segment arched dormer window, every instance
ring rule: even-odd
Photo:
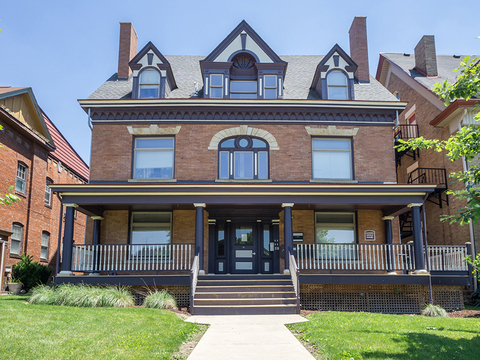
[[[160,84],[160,73],[156,70],[152,68],[147,68],[140,73],[139,80],[139,98],[159,98]]]
[[[232,58],[232,65],[230,69],[230,98],[235,99],[257,99],[257,77],[258,71],[255,66],[256,60],[250,53],[239,53]]]
[[[342,71],[338,70],[334,70],[329,72],[327,76],[328,99],[335,100],[348,100],[348,80],[346,75]]]
[[[228,138],[222,141],[218,146],[219,154],[219,179],[252,180],[256,179],[260,180],[269,178],[269,150],[268,143],[261,139],[245,136],[240,136],[232,138]]]

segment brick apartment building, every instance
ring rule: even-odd
[[[0,142],[3,146],[0,150],[0,192],[4,194],[8,192],[10,187],[14,185],[14,193],[20,197],[21,201],[9,206],[1,206],[0,211],[0,259],[1,263],[0,278],[0,290],[3,290],[4,275],[8,275],[13,264],[19,261],[21,254],[25,253],[33,256],[34,260],[55,268],[60,221],[63,220],[60,211],[61,204],[57,197],[50,189],[50,184],[84,184],[88,182],[88,167],[78,155],[44,112],[39,108],[31,88],[0,87],[0,124],[4,128],[0,133]],[[74,223],[74,233],[73,238],[75,243],[83,243],[85,230],[85,214],[77,213]]]
[[[472,283],[465,264],[454,260],[471,249],[467,247],[449,248],[448,269],[440,264],[430,273],[426,271],[421,212],[426,196],[435,190],[435,184],[405,184],[396,180],[393,126],[408,104],[401,102],[368,73],[366,18],[356,17],[350,29],[350,56],[330,38],[332,49],[324,56],[278,56],[244,20],[207,56],[165,56],[150,41],[137,53],[137,36],[131,23],[121,23],[118,71],[79,105],[90,115],[93,126],[90,182],[86,185],[52,185],[67,207],[62,271],[56,279],[61,283],[152,285],[168,287],[180,304],[187,304],[195,314],[262,313],[287,313],[305,309],[400,312],[417,312],[428,297],[428,282],[432,280],[434,298],[448,308],[463,307],[462,287]],[[73,208],[93,218],[84,246],[72,244]],[[400,244],[399,215],[412,210],[413,243]],[[438,262],[438,255],[432,247],[426,249],[429,257]]]
[[[468,101],[458,100],[446,107],[441,99],[431,91],[435,83],[443,83],[446,79],[450,83],[454,83],[458,72],[453,71],[458,68],[466,55],[436,55],[434,36],[423,36],[416,46],[413,53],[381,53],[376,78],[381,83],[401,100],[409,103],[399,118],[393,136],[397,139],[405,140],[422,136],[427,139],[437,139],[446,140],[463,126],[476,124],[473,118],[476,112],[473,106],[479,102],[474,99]],[[470,165],[460,160],[453,162],[442,153],[431,150],[397,152],[397,181],[404,183],[429,183],[436,184],[436,189],[429,196],[425,203],[428,240],[429,244],[444,245],[461,245],[471,241],[477,254],[480,247],[480,228],[471,224],[464,226],[440,221],[441,214],[452,215],[467,202],[453,201],[445,194],[447,189],[456,190],[461,189],[463,185],[448,178],[449,174],[465,170]],[[401,215],[400,223],[402,242],[410,241],[412,236],[411,219],[411,212]],[[479,55],[468,55],[477,59]]]

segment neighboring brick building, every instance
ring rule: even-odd
[[[0,87],[0,124],[4,128],[0,133],[0,142],[3,146],[0,150],[0,192],[4,194],[9,191],[9,186],[14,186],[14,192],[22,200],[9,206],[1,206],[0,211],[0,234],[5,245],[0,245],[2,265],[0,275],[1,290],[3,290],[3,274],[5,269],[8,273],[14,263],[18,262],[22,253],[32,255],[34,260],[55,268],[58,242],[60,214],[60,202],[50,190],[49,184],[85,184],[88,180],[88,167],[73,149],[51,121],[40,109],[30,88]],[[76,243],[84,243],[85,215],[78,213],[75,223],[74,239]]]
[[[63,268],[57,279],[62,282],[169,286],[181,304],[188,304],[190,290],[199,298],[189,305],[195,313],[239,313],[291,311],[291,294],[280,300],[273,281],[286,281],[294,285],[303,307],[310,308],[403,312],[418,312],[425,295],[429,278],[425,270],[420,210],[426,195],[436,188],[428,184],[407,185],[396,182],[393,128],[397,116],[406,106],[368,74],[366,18],[356,17],[350,30],[351,57],[337,44],[324,56],[278,56],[244,20],[207,56],[165,56],[150,42],[137,53],[135,31],[131,23],[120,23],[119,70],[87,99],[78,101],[93,123],[91,172],[89,185],[53,185],[67,204]],[[273,293],[253,292],[269,298],[261,306],[247,296],[227,300],[232,307],[210,305],[215,301],[200,291],[220,283],[232,286],[231,292],[262,278]],[[446,282],[443,272],[431,276],[439,299],[454,299],[448,306],[462,306],[460,285],[468,284],[470,279],[463,267],[448,289],[440,289]],[[87,232],[86,245],[73,246],[71,242],[73,208],[92,217],[93,221]],[[398,230],[398,216],[413,208],[415,244],[401,245]],[[76,271],[98,276],[70,276]],[[452,251],[467,253],[466,247]],[[211,275],[197,277],[203,271]]]
[[[376,77],[388,90],[397,95],[400,100],[408,103],[407,108],[399,117],[393,136],[404,140],[421,136],[427,139],[437,139],[446,140],[462,126],[475,124],[473,117],[476,112],[473,107],[477,100],[464,101],[459,99],[446,107],[441,99],[431,90],[435,83],[442,83],[446,80],[453,84],[458,73],[453,70],[458,68],[466,55],[436,55],[434,36],[423,36],[415,48],[414,53],[381,53]],[[404,183],[433,183],[438,186],[425,203],[428,243],[438,245],[463,245],[467,242],[474,243],[477,254],[480,248],[480,237],[472,225],[463,226],[440,221],[441,214],[452,215],[467,203],[449,198],[445,193],[445,189],[458,190],[464,186],[459,182],[453,182],[447,177],[450,173],[462,171],[468,166],[461,159],[453,162],[446,157],[444,153],[439,153],[432,150],[420,150],[422,151],[397,153],[397,181]],[[409,212],[401,217],[402,243],[411,239],[411,218]]]

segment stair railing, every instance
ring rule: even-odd
[[[197,284],[198,280],[199,268],[199,257],[197,254],[194,258],[193,264],[190,273],[190,285],[191,289],[190,296],[190,311],[193,316],[194,313],[194,298]]]
[[[296,263],[295,258],[291,252],[289,251],[290,268],[290,272],[296,298],[296,302],[297,314],[301,313],[300,312],[300,291],[299,270]]]

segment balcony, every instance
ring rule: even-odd
[[[435,191],[429,194],[428,200],[438,205],[442,208],[443,201],[448,205],[449,205],[448,195],[445,194],[445,199],[443,194],[448,188],[446,169],[442,168],[417,168],[409,174],[407,182],[409,184],[436,184],[436,188]]]
[[[394,131],[395,146],[400,145],[400,140],[407,141],[411,139],[414,139],[419,137],[418,125],[414,124],[398,124],[394,129],[393,133]],[[408,150],[400,151],[396,150],[395,153],[396,161],[397,165],[400,165],[401,159],[404,155],[411,157],[415,160],[419,155],[419,149],[415,150]]]

